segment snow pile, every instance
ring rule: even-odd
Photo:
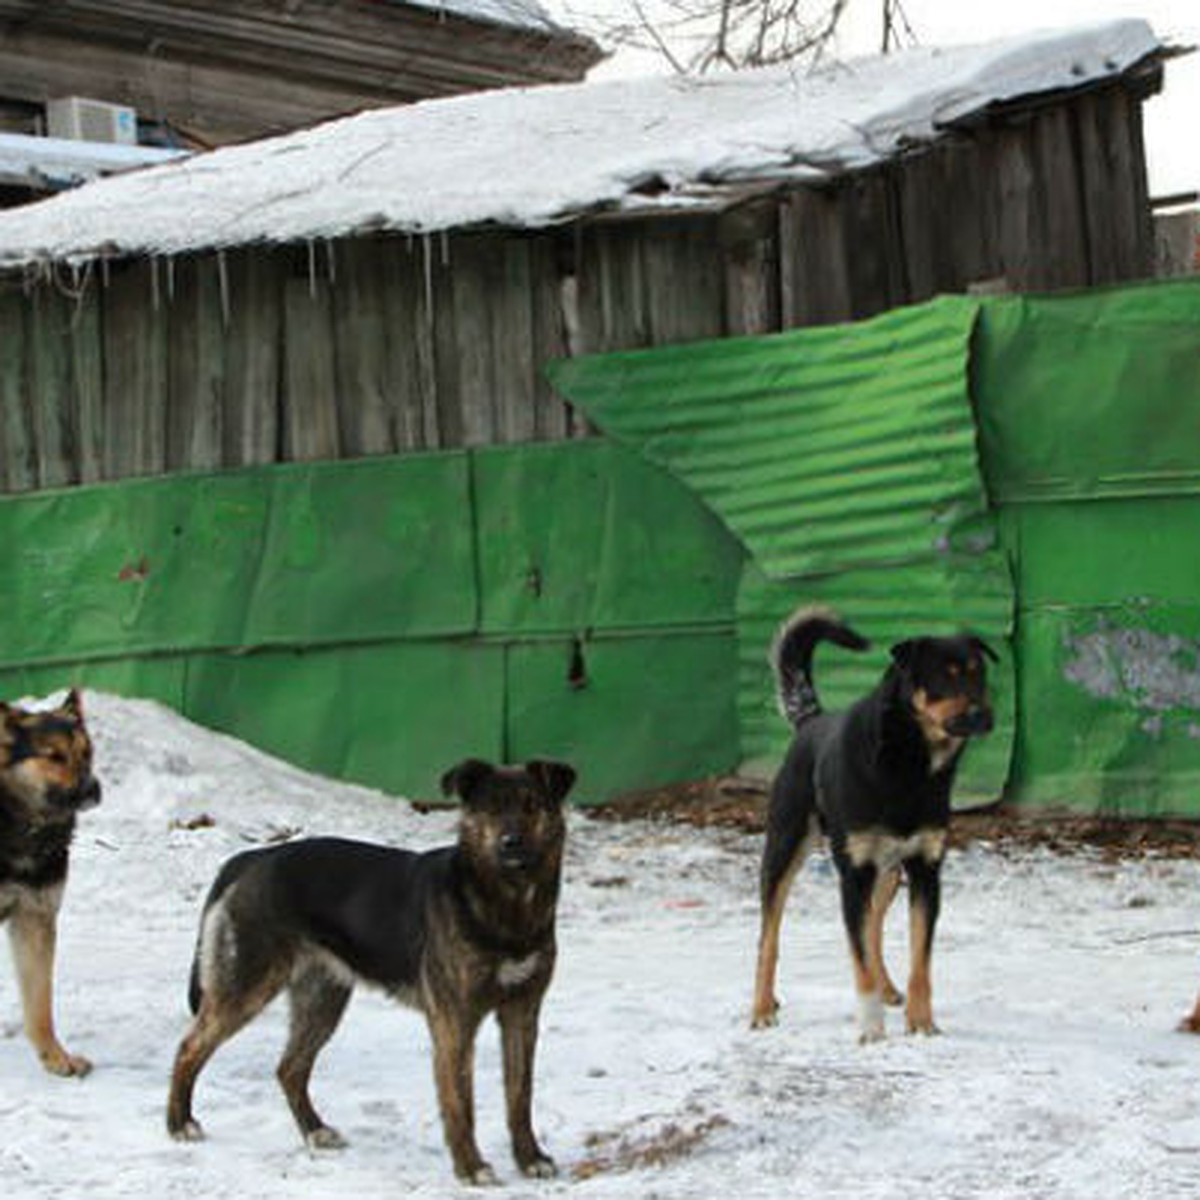
[[[786,178],[819,179],[873,163],[935,136],[940,128],[1000,101],[1041,92],[1082,87],[1120,74],[1164,48],[1144,21],[1122,20],[1066,31],[1039,33],[977,47],[923,48],[831,66],[807,73],[786,66],[699,79],[663,77],[494,91],[363,113],[297,133],[238,146],[87,186],[52,199],[0,214],[0,263],[21,264],[49,258],[80,261],[101,255],[164,254],[258,242],[303,241],[378,230],[424,233],[489,223],[535,228],[600,208],[645,209],[712,202],[714,188],[737,182]]]
[[[890,1013],[891,1040],[873,1047],[856,1045],[852,987],[829,860],[818,857],[799,879],[785,926],[780,983],[786,1006],[778,1029],[752,1034],[747,1025],[757,921],[757,837],[645,823],[603,824],[574,815],[560,923],[561,961],[543,1016],[535,1121],[564,1174],[556,1183],[519,1180],[507,1152],[494,1024],[486,1025],[478,1057],[479,1142],[505,1181],[501,1196],[607,1198],[815,1197],[1056,1198],[1193,1197],[1200,1186],[1200,1042],[1171,1032],[1198,985],[1200,863],[1163,860],[1117,863],[979,848],[950,855],[935,972],[935,1006],[945,1037],[909,1040]],[[361,992],[317,1068],[313,1097],[352,1142],[340,1155],[304,1150],[272,1075],[284,1038],[285,1005],[277,1005],[219,1053],[199,1083],[196,1106],[210,1139],[194,1146],[170,1142],[162,1125],[168,1071],[187,1018],[184,992],[198,905],[218,863],[241,847],[296,831],[344,833],[424,848],[452,837],[453,813],[418,814],[402,801],[302,773],[149,703],[86,695],[105,802],[83,816],[63,915],[59,961],[59,1024],[64,1043],[97,1063],[84,1082],[45,1076],[22,1037],[0,1039],[0,1171],[6,1194],[26,1200],[89,1197],[235,1198],[460,1197],[441,1138],[423,1021],[372,993]],[[19,1023],[12,971],[0,965],[0,1013],[8,1027]],[[893,972],[903,980],[905,920],[898,908],[889,926]]]

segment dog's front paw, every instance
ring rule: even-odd
[[[335,1151],[345,1149],[348,1144],[346,1140],[337,1130],[327,1126],[321,1126],[305,1134],[305,1143],[310,1149],[318,1151]]]
[[[1177,1032],[1195,1034],[1200,1033],[1200,1012],[1193,1012],[1179,1022],[1176,1027]]]
[[[555,1177],[558,1173],[557,1166],[551,1158],[543,1154],[539,1154],[526,1162],[519,1163],[522,1173],[528,1178],[550,1179]]]
[[[205,1133],[200,1123],[193,1118],[189,1118],[178,1126],[169,1128],[170,1136],[177,1141],[186,1142],[199,1142],[205,1140]]]
[[[779,1021],[779,1013],[780,1005],[778,1000],[773,999],[767,1002],[756,1003],[751,1013],[751,1028],[756,1030],[770,1028],[776,1026]]]
[[[940,1035],[941,1031],[931,1017],[915,1018],[909,1017],[906,1022],[907,1034],[914,1035],[935,1036]]]
[[[883,1002],[881,996],[875,993],[868,993],[859,995],[859,1045],[866,1045],[884,1040],[886,1035]]]
[[[49,1073],[62,1077],[84,1077],[92,1071],[92,1062],[85,1057],[71,1054],[61,1047],[55,1047],[40,1054],[43,1066]]]
[[[474,1168],[460,1173],[460,1177],[464,1182],[474,1186],[494,1186],[499,1184],[499,1179],[490,1164],[484,1162]]]

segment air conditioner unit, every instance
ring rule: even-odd
[[[50,137],[95,142],[137,144],[137,114],[134,108],[78,96],[69,96],[48,101],[46,105],[47,133]]]

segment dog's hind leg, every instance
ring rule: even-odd
[[[246,1026],[278,993],[288,981],[292,966],[292,952],[286,948],[270,948],[246,934],[220,903],[206,912],[198,950],[200,967],[195,976],[194,994],[199,1004],[195,1018],[177,1050],[172,1071],[167,1108],[167,1131],[178,1140],[198,1141],[204,1134],[192,1111],[194,1088],[199,1074],[218,1047]]]
[[[887,1006],[897,1006],[903,1002],[904,997],[892,980],[887,970],[883,952],[883,932],[886,915],[899,887],[900,877],[899,867],[882,872],[877,878],[872,896],[867,939],[868,955],[874,970],[878,975],[883,1002]]]
[[[909,1033],[935,1034],[939,1031],[933,1020],[930,971],[934,931],[940,907],[940,863],[919,857],[905,861],[910,893],[910,929],[911,967],[906,1008],[906,1025]]]
[[[277,1070],[277,1076],[291,1110],[307,1144],[314,1149],[340,1149],[346,1144],[341,1135],[322,1120],[311,1103],[308,1088],[315,1060],[338,1026],[352,993],[352,985],[342,981],[318,964],[310,963],[299,969],[290,982],[289,993],[291,1016],[289,1038]]]
[[[761,921],[751,1022],[752,1028],[763,1028],[776,1024],[779,1004],[775,991],[781,925],[786,904],[793,882],[811,849],[820,836],[815,815],[810,811],[793,823],[769,821],[760,872]]]
[[[208,992],[201,1001],[200,1010],[177,1050],[171,1077],[167,1111],[167,1128],[172,1137],[185,1141],[195,1141],[203,1139],[203,1130],[191,1111],[196,1080],[206,1064],[218,1048],[248,1023],[273,998],[276,988],[240,1003],[230,1003]]]
[[[1198,995],[1194,1005],[1190,1014],[1182,1019],[1177,1026],[1178,1032],[1193,1033],[1200,1033],[1200,995]]]
[[[53,1021],[53,973],[56,939],[57,895],[38,902],[18,907],[10,919],[9,932],[23,1008],[25,1031],[46,1070],[60,1076],[85,1076],[91,1069],[91,1063],[85,1058],[69,1053],[58,1040]]]

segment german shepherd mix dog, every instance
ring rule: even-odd
[[[986,687],[985,657],[995,661],[995,653],[977,636],[919,637],[892,646],[890,665],[877,687],[839,716],[822,712],[811,674],[814,648],[824,640],[857,652],[870,644],[827,610],[801,609],[780,629],[771,652],[780,708],[796,729],[794,740],[773,784],[760,877],[762,915],[752,1023],[755,1028],[775,1024],[779,1005],[774,990],[782,916],[791,882],[822,831],[828,837],[840,882],[842,910],[849,941],[859,1002],[860,1040],[867,1043],[884,1037],[883,1006],[903,999],[887,974],[882,951],[883,920],[904,871],[909,887],[911,963],[906,1009],[908,1032],[936,1033],[931,1004],[930,959],[940,899],[940,873],[949,822],[951,785],[966,740],[989,732],[994,724]]]
[[[566,764],[537,760],[518,767],[497,767],[472,758],[445,773],[441,788],[464,802],[457,844],[422,853],[333,838],[310,839],[240,854],[222,867],[205,902],[189,995],[195,1019],[177,1051],[170,1088],[166,1125],[173,1136],[192,1141],[203,1134],[191,1111],[196,1078],[214,1051],[286,988],[291,1002],[290,1035],[276,1074],[306,1143],[315,1148],[339,1148],[344,1140],[318,1116],[307,1091],[315,1059],[338,1025],[356,981],[374,985],[424,1013],[432,1036],[435,1078],[444,1131],[457,1176],[473,1184],[493,1183],[496,1177],[477,1147],[474,1131],[473,1051],[476,1032],[485,1016],[495,1011],[500,1025],[508,1124],[516,1163],[529,1176],[550,1177],[556,1169],[535,1138],[531,1122],[534,1056],[540,1007],[556,962],[555,919],[565,832],[562,804],[576,776]]]
[[[69,1053],[60,1043],[54,1029],[52,995],[57,919],[68,872],[69,851],[78,812],[99,803],[102,789],[92,774],[92,746],[84,722],[80,694],[73,689],[59,708],[34,712],[0,703],[0,921],[7,921],[22,1001],[26,1033],[48,1072],[64,1076],[84,1076],[92,1068],[87,1059]]]

